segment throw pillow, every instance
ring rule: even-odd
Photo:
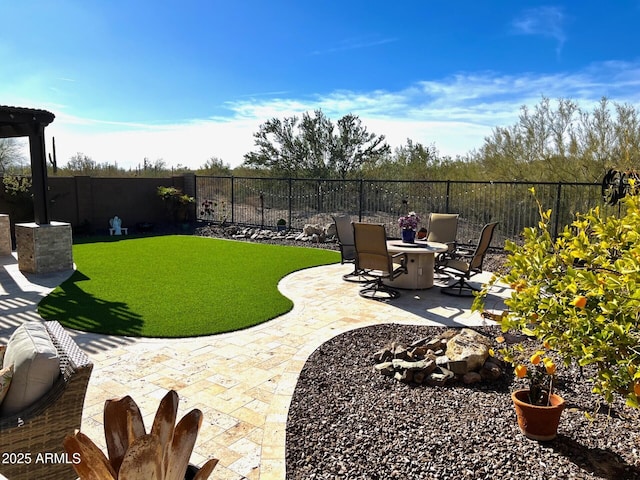
[[[7,393],[10,385],[13,373],[13,365],[0,369],[0,403],[1,404]]]
[[[57,349],[53,344],[47,329],[42,322],[30,321],[24,323],[16,329],[8,342],[4,360],[4,364],[14,366],[13,376],[10,387],[0,407],[0,416],[8,416],[19,412],[31,405],[49,391],[60,375],[60,369]]]

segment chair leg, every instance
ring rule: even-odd
[[[364,286],[364,288],[360,290],[359,294],[364,298],[381,301],[391,300],[400,297],[400,292],[388,286],[383,283],[382,279],[377,279]]]
[[[343,275],[342,279],[349,282],[358,283],[366,283],[370,282],[374,280],[372,276],[368,275],[366,270],[358,269],[354,268],[353,272]]]
[[[460,277],[457,281],[451,285],[446,286],[441,288],[441,293],[449,295],[468,297],[474,296],[474,292],[479,292],[481,289],[472,285],[464,277]]]

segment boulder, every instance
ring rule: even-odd
[[[453,337],[447,342],[446,355],[451,362],[466,361],[468,371],[477,371],[482,367],[489,356],[489,350],[490,342],[489,338],[473,330],[464,327],[457,335]]]
[[[315,234],[319,236],[323,234],[324,230],[322,226],[315,224],[305,224],[303,230],[303,234],[308,237],[310,237],[314,235]]]
[[[488,359],[480,370],[479,373],[484,380],[495,380],[501,377],[502,373],[500,366]]]
[[[462,377],[463,383],[468,385],[481,382],[482,381],[482,377],[479,373],[475,372],[468,372]]]
[[[447,369],[442,367],[438,367],[428,375],[426,380],[429,385],[434,386],[444,386],[448,380],[454,378],[454,373]]]

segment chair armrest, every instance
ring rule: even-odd
[[[406,253],[400,252],[395,254],[390,255],[392,262],[393,263],[397,263],[401,265],[403,267],[405,267],[407,263],[407,257]],[[396,260],[400,259],[400,261]]]

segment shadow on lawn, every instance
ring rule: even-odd
[[[88,331],[112,335],[119,335],[138,336],[142,330],[143,320],[141,315],[131,311],[126,303],[103,300],[85,292],[78,286],[78,282],[89,280],[81,271],[76,271],[69,279],[60,285],[59,290],[54,291],[41,301],[38,307],[38,313],[47,320],[56,320],[66,327],[83,331]]]

